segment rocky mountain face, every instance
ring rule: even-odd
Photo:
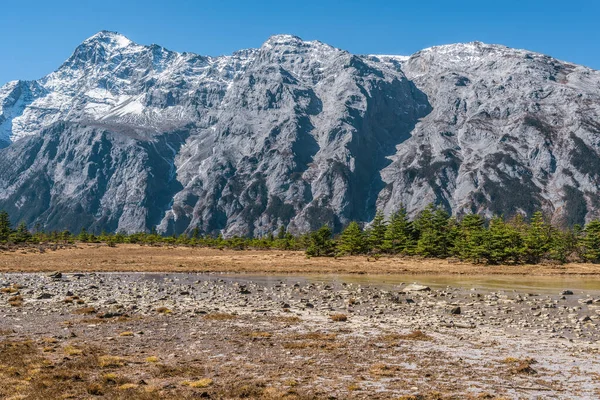
[[[600,215],[600,72],[526,51],[475,42],[429,48],[410,56],[357,56],[314,40],[310,42],[288,35],[271,36],[259,49],[242,50],[230,56],[212,57],[173,52],[156,45],[141,46],[116,33],[101,32],[82,43],[59,69],[40,80],[11,82],[0,89],[0,205],[16,220],[48,229],[137,231],[153,229],[168,234],[186,232],[198,227],[204,233],[263,235],[284,225],[294,232],[303,232],[328,223],[338,230],[351,220],[369,222],[378,208],[389,214],[404,204],[413,215],[433,201],[458,215],[470,212],[511,215],[541,209],[563,224],[580,223]]]

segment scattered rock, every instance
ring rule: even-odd
[[[455,315],[460,315],[461,313],[461,307],[457,306],[458,307],[455,307],[450,310],[450,314]]]
[[[407,286],[403,288],[402,287],[401,293],[414,292],[431,291],[431,288],[427,286],[423,285],[415,284],[411,284]]]

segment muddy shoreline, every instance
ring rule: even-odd
[[[357,281],[354,277],[266,277],[262,279],[218,274],[38,273],[0,274],[0,315],[2,322],[0,341],[19,344],[27,340],[55,368],[61,369],[83,357],[92,357],[76,382],[66,384],[74,398],[88,398],[90,387],[97,388],[101,398],[249,398],[292,398],[432,398],[597,398],[600,394],[600,330],[600,290],[553,288],[538,291],[468,285],[459,286],[435,285],[425,288],[406,283]],[[0,367],[0,390],[16,391]],[[116,374],[126,383],[118,385],[105,381],[106,373]],[[117,357],[120,361],[110,368],[101,366],[105,356]],[[9,304],[18,295],[22,304]],[[20,382],[22,392],[27,393],[27,384]]]

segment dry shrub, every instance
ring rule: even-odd
[[[257,339],[267,339],[272,337],[272,334],[268,332],[256,331],[252,332],[250,332],[243,335],[245,336],[249,336],[250,338]]]
[[[401,334],[397,335],[397,339],[402,340],[406,340],[425,341],[430,341],[434,339],[432,337],[427,335],[421,331],[419,329],[408,334]]]
[[[7,398],[35,400],[42,400],[68,398],[88,399],[92,396],[103,396],[108,399],[137,400],[179,399],[189,398],[187,393],[180,393],[176,390],[166,393],[153,393],[136,384],[132,385],[130,380],[125,377],[110,373],[98,378],[98,370],[101,365],[114,365],[115,357],[108,356],[102,357],[98,355],[99,349],[92,347],[81,348],[82,353],[74,358],[64,357],[53,362],[45,358],[32,341],[2,341],[0,345],[0,398]]]
[[[520,374],[533,375],[538,372],[530,366],[538,362],[532,358],[519,359],[512,357],[508,357],[502,361],[503,363],[510,364],[510,372],[514,374]]]
[[[237,316],[232,314],[224,313],[210,313],[212,314],[207,314],[202,317],[206,320],[221,321],[228,320],[232,320],[237,318]]]
[[[329,334],[320,332],[309,332],[311,333],[295,334],[288,337],[293,342],[284,342],[283,347],[287,349],[312,349],[333,350],[342,347],[342,343],[334,343],[337,337],[337,335],[333,333]]]
[[[300,317],[294,316],[278,316],[270,318],[270,321],[288,324],[296,324],[301,322],[302,321]]]
[[[396,375],[404,369],[399,366],[390,365],[379,363],[380,364],[375,364],[371,366],[369,372],[372,376],[381,377],[392,377]]]
[[[338,336],[334,333],[310,332],[311,333],[297,334],[293,335],[292,338],[296,340],[309,340],[330,341],[334,341],[337,337]]]
[[[84,308],[80,308],[73,311],[73,314],[81,315],[85,315],[96,314],[97,312],[97,310],[93,307],[82,307]]]
[[[339,313],[337,314],[332,314],[330,317],[331,320],[335,322],[345,322],[349,319],[348,318],[345,314]]]
[[[103,386],[97,383],[92,383],[88,385],[87,389],[87,393],[88,393],[95,396],[100,396],[104,395],[104,391]]]
[[[166,378],[172,378],[176,377],[181,378],[188,378],[200,376],[205,375],[206,369],[200,365],[190,364],[169,365],[167,364],[155,364],[155,367],[152,373],[154,377],[163,379]]]
[[[23,301],[23,297],[20,295],[15,295],[17,296],[13,296],[8,299],[8,303],[13,307],[19,307],[23,306],[24,302]]]

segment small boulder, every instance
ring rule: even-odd
[[[431,291],[431,288],[427,286],[423,285],[415,284],[411,284],[407,286],[403,288],[402,287],[401,293],[413,292],[430,291]]]
[[[57,271],[49,273],[46,276],[52,279],[61,279],[62,277],[62,273]]]

